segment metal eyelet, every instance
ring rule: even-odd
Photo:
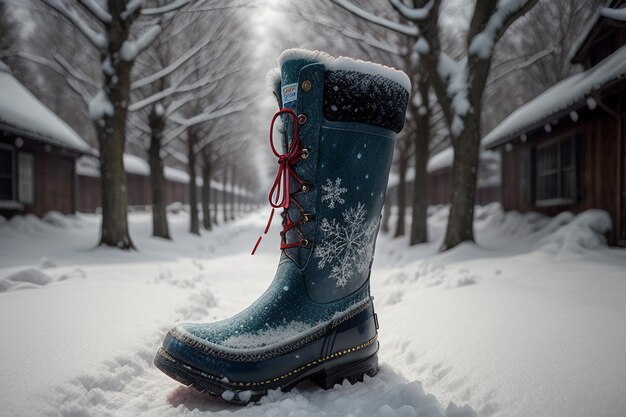
[[[307,247],[309,245],[309,241],[305,238],[304,238],[300,240],[300,243],[302,247]]]
[[[300,154],[301,159],[307,159],[310,155],[309,149],[305,148],[301,150],[301,156]]]
[[[302,223],[306,223],[310,221],[311,219],[311,215],[307,213],[304,213],[302,216]]]
[[[306,192],[310,191],[310,186],[307,184],[302,184],[300,188],[301,193],[302,192]]]
[[[307,80],[306,80],[304,81],[303,81],[301,86],[303,91],[307,92],[311,89],[312,85],[311,81]]]
[[[298,115],[297,120],[298,118],[298,123],[301,125],[305,124],[307,121],[307,116],[304,114],[302,113]]]

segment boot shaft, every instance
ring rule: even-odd
[[[286,232],[285,243],[301,242],[301,246],[285,249],[284,254],[302,270],[309,295],[313,301],[322,303],[335,301],[354,293],[367,285],[395,141],[395,135],[403,127],[410,86],[408,77],[402,72],[378,65],[345,58],[332,58],[323,53],[303,50],[287,50],[281,56],[280,82],[275,79],[275,92],[281,107],[293,110],[297,115],[297,128],[302,146],[302,156],[293,168],[298,180],[291,182],[291,203],[285,214],[290,221],[302,221],[299,225]],[[284,133],[282,146],[287,150],[294,137],[295,128],[291,117],[283,116]]]

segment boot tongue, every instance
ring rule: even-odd
[[[292,58],[284,61],[281,65],[281,80],[280,97],[283,108],[287,108],[292,110],[298,114],[298,109],[297,107],[299,74],[301,69],[305,66],[315,62],[311,59],[299,58]],[[287,115],[283,115],[282,118],[286,133],[283,138],[283,151],[287,152],[288,145],[291,141],[293,136],[293,130],[292,119]]]
[[[297,100],[299,75],[300,71],[303,67],[312,63],[312,60],[300,58],[296,58],[290,59],[284,61],[281,66],[281,97],[283,108],[288,108],[294,110],[297,114]]]

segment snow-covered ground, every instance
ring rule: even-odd
[[[255,256],[249,253],[266,220],[266,212],[254,214],[198,237],[188,234],[186,213],[170,214],[174,242],[150,238],[151,217],[146,213],[130,214],[131,231],[139,252],[128,253],[96,247],[99,219],[96,215],[25,217],[0,222],[0,355],[0,416],[176,416],[180,415],[287,416],[421,416],[617,417],[626,415],[626,250],[606,248],[601,235],[611,224],[605,213],[592,210],[575,217],[566,213],[552,220],[536,215],[502,214],[497,204],[478,209],[478,245],[467,244],[444,254],[436,253],[445,224],[446,208],[432,208],[429,222],[433,243],[407,249],[406,242],[380,235],[371,283],[380,324],[380,374],[360,384],[325,391],[306,383],[285,394],[273,392],[259,404],[241,408],[198,393],[171,380],[151,365],[153,356],[167,329],[179,321],[220,319],[235,313],[255,299],[271,281],[278,257],[277,222]]]

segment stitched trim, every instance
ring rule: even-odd
[[[262,361],[294,351],[311,342],[320,338],[337,326],[369,308],[372,304],[371,297],[369,301],[351,311],[344,316],[335,319],[329,325],[314,332],[292,343],[269,350],[257,353],[240,353],[228,352],[217,349],[202,343],[187,336],[176,328],[169,331],[170,336],[185,344],[211,356],[236,362],[253,362]]]
[[[376,336],[361,344],[326,356],[289,371],[289,372],[273,378],[264,381],[254,382],[238,382],[228,381],[226,384],[235,385],[241,387],[256,387],[274,383],[299,373],[309,368],[340,356],[360,350],[369,346],[377,341],[377,334]],[[161,347],[158,353],[168,360],[179,365],[188,370],[209,379],[222,384],[225,383],[223,379],[216,376],[197,369],[175,358],[169,354]]]

